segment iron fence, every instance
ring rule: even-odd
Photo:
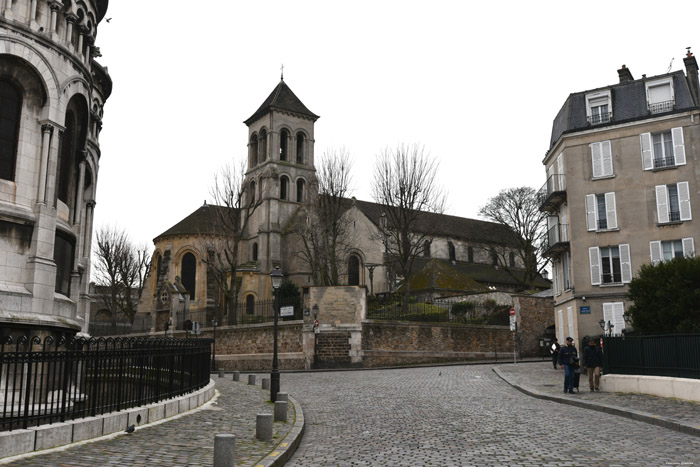
[[[663,376],[700,379],[700,334],[677,334],[679,335],[633,336],[613,336],[604,338],[604,373]]]
[[[116,336],[140,333],[148,333],[151,329],[151,316],[139,316],[141,315],[135,317],[133,322],[129,321],[126,317],[115,321],[108,321],[104,322],[98,321],[89,323],[88,331],[90,335],[95,337],[110,336]]]
[[[419,322],[477,324],[508,325],[509,321],[508,315],[510,307],[493,303],[476,303],[455,298],[433,299],[424,301],[410,300],[406,301],[403,297],[386,296],[368,301],[367,319]]]
[[[191,323],[198,322],[203,327],[210,327],[215,319],[218,326],[230,325],[268,323],[274,321],[274,298],[265,300],[251,301],[236,304],[232,309],[218,310],[181,311],[177,313],[175,327],[179,330],[191,329]],[[280,320],[303,320],[302,299],[285,299],[280,301]]]
[[[194,391],[208,384],[211,339],[105,338],[57,338],[51,337],[5,336],[0,343],[0,432],[98,415],[156,402]]]

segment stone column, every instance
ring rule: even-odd
[[[95,202],[94,200],[88,200],[86,204],[85,226],[84,231],[83,250],[82,257],[88,257],[91,249],[92,232],[94,212]]]
[[[65,39],[67,46],[70,50],[74,51],[72,41],[72,37],[74,25],[79,18],[74,14],[70,13],[66,15],[66,34]]]
[[[41,156],[38,188],[37,199],[37,203],[42,204],[46,204],[46,193],[47,175],[49,156],[51,137],[53,133],[53,125],[45,123],[41,125],[42,135]]]
[[[14,20],[14,15],[12,11],[12,0],[4,0],[3,3],[4,4],[3,15],[6,19],[10,20]]]
[[[84,26],[80,25],[79,28],[79,33],[77,50],[77,54],[82,57],[83,53],[84,45],[84,41],[85,37],[86,29]]]
[[[38,2],[38,0],[32,0],[29,4],[28,15],[27,13],[28,19],[27,23],[32,30],[36,31],[40,28],[36,21]]]
[[[52,36],[56,36],[56,40],[58,38],[57,33],[57,26],[58,12],[62,9],[63,5],[61,2],[54,0],[49,5],[51,13],[50,20],[50,33]]]
[[[58,137],[52,137],[50,142],[49,157],[47,167],[48,169],[47,174],[46,193],[45,197],[47,206],[48,205],[56,208],[57,172],[58,168],[57,164],[58,160],[58,151],[61,138],[63,134],[64,128],[58,128]]]
[[[81,219],[83,198],[84,182],[85,175],[86,155],[87,151],[81,151],[81,160],[79,163],[79,173],[77,193],[75,205],[73,211],[73,224],[75,225],[79,223]]]

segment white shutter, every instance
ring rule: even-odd
[[[686,165],[686,160],[684,144],[683,128],[681,127],[671,129],[673,143],[675,163],[677,165]]]
[[[587,231],[593,231],[597,230],[597,214],[596,197],[594,194],[590,194],[585,197],[586,216],[587,224]]]
[[[564,332],[563,311],[564,310],[561,309],[557,310],[558,324],[557,329],[559,337],[558,338],[559,342],[563,345],[565,340]]]
[[[625,328],[624,313],[624,302],[614,302],[612,308],[613,320],[612,318],[613,329],[613,333],[618,335],[622,333]]]
[[[556,261],[555,263],[554,261],[552,264],[553,277],[554,287],[555,293],[557,296],[561,294],[559,282],[559,274]]]
[[[603,176],[602,150],[602,143],[592,143],[590,144],[592,159],[592,174],[593,178],[595,178]]]
[[[558,156],[557,161],[557,172],[560,176],[557,179],[558,191],[564,191],[566,187],[564,172],[563,153]]]
[[[601,283],[600,257],[599,247],[590,247],[589,250],[590,272],[591,274],[591,285],[600,285]]]
[[[651,134],[649,133],[645,133],[640,135],[641,145],[641,150],[643,166],[643,170],[651,170],[653,167],[652,147]]]
[[[682,240],[683,252],[684,257],[695,257],[694,242],[693,238],[683,238]]]
[[[574,338],[574,318],[573,307],[568,305],[567,310],[568,332],[570,337]]]
[[[613,176],[613,165],[611,149],[611,141],[605,141],[601,143],[602,153],[602,176]]]
[[[613,309],[613,307],[614,303],[610,302],[606,302],[608,303],[603,303],[603,318],[605,322],[604,331],[608,331],[609,330],[608,325],[609,322],[612,323],[614,318]]]
[[[662,257],[661,242],[659,241],[650,241],[650,250],[651,264],[655,265],[662,261]]]
[[[668,198],[667,187],[664,185],[659,185],[655,187],[656,193],[658,223],[669,223]]]
[[[629,244],[620,244],[619,247],[620,259],[621,273],[622,283],[627,283],[631,282],[632,278],[632,272],[630,250]]]
[[[683,221],[692,220],[690,200],[689,182],[679,182],[677,185],[679,204],[680,216],[680,220]]]
[[[607,222],[607,229],[616,229],[618,228],[616,212],[616,205],[615,192],[605,193],[606,210]]]

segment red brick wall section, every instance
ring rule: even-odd
[[[535,357],[540,355],[539,342],[539,338],[543,336],[547,327],[554,325],[554,309],[552,297],[534,297],[530,295],[514,295],[513,298],[518,317],[518,326],[521,342],[522,355]]]
[[[317,339],[317,367],[322,368],[349,367],[351,362],[350,354],[349,354],[351,347],[349,342],[350,332],[323,332],[316,335]]]

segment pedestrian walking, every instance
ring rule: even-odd
[[[575,374],[579,359],[577,350],[573,344],[573,337],[566,337],[566,345],[560,349],[558,362],[565,371],[564,386],[564,392],[567,393],[574,394]]]
[[[586,369],[588,374],[590,391],[599,391],[600,374],[603,358],[601,349],[596,344],[596,339],[590,339],[588,346],[584,349],[583,356],[583,363],[584,369]]]
[[[560,350],[560,345],[558,341],[556,337],[554,337],[552,343],[550,347],[550,352],[554,369],[556,370],[557,368],[558,359]]]

